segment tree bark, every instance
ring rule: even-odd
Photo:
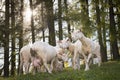
[[[53,0],[48,0],[50,1],[46,1],[45,4],[47,12],[47,23],[49,31],[49,44],[53,45],[54,47],[56,44],[55,34],[54,21],[53,8]]]
[[[15,55],[15,4],[14,0],[11,0],[11,25],[12,29],[11,33],[12,43],[12,47],[11,60],[11,75],[15,75],[15,69],[16,71],[15,64],[15,60],[16,62]]]
[[[33,4],[32,0],[29,0],[30,4],[30,8],[32,13],[31,16],[31,26],[32,38],[32,43],[36,42],[35,41],[35,32],[33,31],[35,31],[34,27],[34,23],[33,12]]]
[[[109,0],[109,7],[110,5],[109,10],[110,24],[109,30],[110,32],[110,41],[111,53],[113,56],[114,61],[115,59],[119,59],[119,54],[117,42],[116,29],[114,16],[113,5],[113,4],[112,0]]]
[[[72,40],[70,35],[71,35],[70,31],[71,32],[70,20],[67,19],[67,21],[66,19],[67,25],[68,29],[67,27],[68,31],[68,35],[70,36],[68,36],[70,40]],[[67,16],[68,13],[68,5],[67,0],[64,0],[65,10]]]
[[[105,48],[103,42],[102,35],[101,26],[100,13],[99,4],[99,0],[94,1],[96,2],[96,11],[97,21],[96,19],[97,27],[98,37],[99,41],[101,54],[102,58],[102,62],[108,61],[107,60],[107,54],[105,52]]]
[[[118,14],[119,13],[118,15],[117,13],[117,25],[118,24],[117,28],[118,27],[117,33],[118,35],[117,39],[118,37],[118,44],[120,44],[120,16],[120,12],[119,12],[118,8],[117,11]]]
[[[63,39],[63,35],[62,24],[62,16],[61,18],[62,14],[62,9],[61,0],[58,0],[58,19],[59,31],[59,40],[62,40]]]
[[[5,0],[5,30],[4,28],[5,32],[4,47],[4,77],[8,77],[9,75],[9,16],[10,18],[9,5],[10,4],[9,0]]]
[[[101,10],[102,12],[101,16],[103,17],[101,18],[102,26],[100,26],[104,29],[102,30],[103,36],[103,42],[104,50],[104,54],[106,59],[104,60],[107,60],[107,51],[106,38],[106,31],[105,18],[106,15],[105,16],[106,11],[105,13],[105,7],[106,7],[105,3],[106,5],[106,1],[102,1],[101,3],[102,5],[103,3]],[[103,15],[102,16],[102,14],[103,14]],[[104,7],[103,4],[104,6],[105,5]]]
[[[45,16],[44,12],[45,8],[44,10],[44,4],[45,6],[44,2],[41,2],[41,10],[42,22],[42,32],[43,42],[45,42],[45,28],[44,30],[45,26]]]
[[[24,7],[24,0],[21,0],[21,6],[20,15],[21,19],[20,23],[21,21],[20,26],[19,39],[19,53],[20,51],[20,50],[23,46],[23,14],[22,14]],[[19,72],[20,68],[20,55],[17,57],[19,57],[18,60],[18,73],[21,73]],[[22,71],[21,70],[21,72],[22,72]]]

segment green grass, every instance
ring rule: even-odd
[[[81,70],[77,71],[79,70],[74,70],[71,68],[66,68],[64,71],[60,72],[55,72],[51,74],[47,73],[38,73],[34,75],[30,74],[17,76],[9,78],[3,79],[5,78],[0,78],[0,80],[120,80],[120,61],[108,61],[110,62],[102,63],[101,67],[99,67],[96,65],[92,65],[90,66],[90,70],[88,71],[84,71],[84,66],[81,66]]]

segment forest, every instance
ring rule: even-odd
[[[84,34],[91,39],[95,41],[98,41],[100,45],[100,49],[102,58],[102,62],[106,62],[109,60],[116,60],[120,59],[120,0],[0,0],[0,74],[1,74],[3,70],[4,72],[3,76],[6,77],[17,75],[18,72],[19,74],[20,59],[19,52],[21,48],[27,44],[29,44],[34,43],[34,42],[39,40],[45,42],[47,42],[55,47],[57,39],[58,40],[62,40],[67,37],[71,38],[70,34],[72,33],[70,32],[79,29],[81,29]]]

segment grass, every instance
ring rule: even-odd
[[[81,66],[81,70],[77,71],[79,70],[74,70],[71,68],[66,68],[64,71],[60,72],[53,72],[52,74],[46,73],[38,73],[34,75],[33,74],[21,75],[13,77],[8,78],[4,78],[0,77],[0,80],[120,80],[120,61],[108,61],[110,62],[102,63],[102,65],[103,66],[99,67],[96,65],[92,65],[90,66],[90,70],[88,71],[84,71],[84,66]]]

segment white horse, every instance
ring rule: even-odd
[[[71,37],[73,41],[80,40],[82,44],[83,51],[84,53],[88,53],[87,63],[88,61],[89,63],[90,58],[94,55],[98,58],[98,66],[102,65],[101,64],[101,60],[100,47],[99,43],[95,42],[84,36],[84,35],[80,30],[76,30],[71,33]]]
[[[19,71],[21,75],[22,72],[24,67],[25,73],[24,71],[25,74],[30,72],[29,71],[29,70],[31,62],[31,58],[30,49],[30,45],[25,45],[27,46],[22,47],[20,51],[20,70]]]
[[[55,67],[57,71],[58,68],[60,71],[63,69],[62,64],[59,60],[60,59],[64,61],[67,61],[67,54],[66,56],[63,52],[62,54],[62,50],[47,43],[45,42],[37,41],[34,43],[33,44],[31,48],[31,56],[34,57],[39,57],[35,60],[33,61],[38,61],[36,60],[40,59],[36,64],[35,62],[35,65],[40,65],[38,64],[39,62],[40,61],[42,64],[46,69],[49,73],[52,73],[52,71]],[[50,65],[51,66],[48,65],[49,63]]]
[[[71,42],[70,39],[64,39],[66,40],[62,40],[58,42],[57,42],[60,47],[64,49],[68,49],[72,55],[73,63],[73,67],[76,71],[77,68],[79,71],[80,67],[80,61],[81,55],[83,59],[84,57],[85,62],[85,66],[86,64],[85,69],[86,70],[90,69],[89,68],[89,66],[87,62],[87,56],[83,53],[82,48],[82,44],[80,40],[78,40],[74,43]]]

